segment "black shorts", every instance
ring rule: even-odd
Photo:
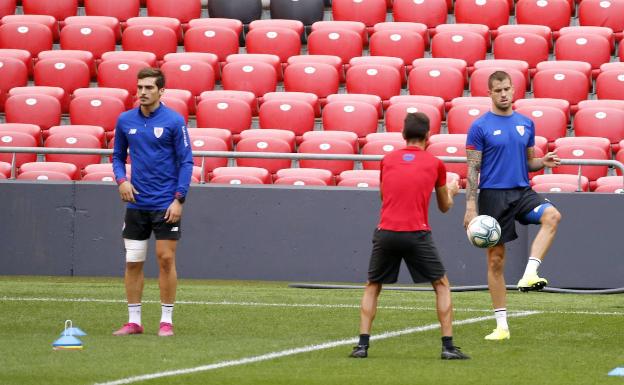
[[[180,221],[171,224],[167,223],[164,218],[166,210],[159,210],[153,211],[127,208],[125,216],[123,230],[122,234],[124,239],[139,240],[148,240],[153,230],[156,240],[179,240],[181,236],[181,225]]]
[[[388,284],[397,282],[400,268],[401,260],[405,261],[414,283],[432,282],[443,277],[446,273],[435,246],[430,231],[401,232],[376,229],[373,238],[373,247],[369,265],[368,278],[369,282]]]
[[[478,202],[479,214],[492,216],[498,221],[501,227],[501,238],[498,244],[503,244],[514,240],[518,237],[515,228],[515,222],[516,220],[525,225],[529,224],[523,220],[524,216],[532,210],[541,205],[550,202],[527,186],[526,188],[508,189],[481,189],[479,193]]]

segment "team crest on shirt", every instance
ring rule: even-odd
[[[516,128],[517,132],[522,136],[524,135],[525,131],[525,127],[522,125],[517,125]]]
[[[156,138],[160,138],[162,135],[164,131],[164,128],[162,127],[154,127],[154,134]]]

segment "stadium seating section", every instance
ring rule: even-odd
[[[145,66],[161,67],[168,81],[162,101],[185,117],[193,151],[235,151],[248,153],[311,154],[304,159],[194,156],[193,183],[306,185],[318,186],[373,187],[379,186],[379,161],[340,160],[340,155],[382,155],[406,145],[400,134],[406,113],[421,112],[429,116],[431,131],[427,151],[437,156],[465,156],[466,134],[472,122],[489,111],[488,76],[500,69],[512,75],[514,109],[534,120],[536,131],[536,157],[554,149],[564,159],[624,160],[624,0],[340,0],[272,1],[248,0],[54,0],[0,1],[0,147],[39,147],[73,149],[112,149],[117,115],[136,105],[136,73]],[[115,182],[109,157],[101,154],[0,154],[0,179]],[[605,165],[567,165],[531,175],[534,189],[544,192],[622,192],[621,170]],[[447,163],[449,174],[465,186],[466,164]],[[323,154],[336,159],[317,159],[314,154]]]

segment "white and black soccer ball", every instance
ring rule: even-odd
[[[488,248],[497,244],[501,235],[501,229],[499,224],[495,218],[487,215],[479,215],[470,222],[467,228],[467,236],[471,244],[480,248]]]

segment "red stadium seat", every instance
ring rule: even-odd
[[[221,26],[203,26],[190,28],[184,35],[184,47],[186,52],[204,52],[216,54],[220,62],[225,62],[228,55],[237,54],[239,50],[239,35],[229,28]]]
[[[198,127],[203,127],[224,128],[229,130],[232,134],[237,135],[242,131],[250,128],[252,121],[252,113],[251,108],[248,103],[242,100],[227,98],[221,98],[219,99],[203,99],[198,103],[197,110],[197,123]]]
[[[464,76],[460,71],[455,68],[444,66],[415,66],[410,72],[408,77],[409,93],[413,95],[425,95],[441,97],[446,102],[450,102],[453,98],[458,97],[463,95],[464,85]]]
[[[474,121],[490,110],[490,106],[472,105],[458,105],[449,109],[447,117],[447,126],[449,134],[467,134],[470,127]]]
[[[246,130],[242,131],[240,135],[240,139],[279,139],[289,144],[291,153],[295,150],[295,132],[288,130],[264,128],[266,129],[254,129]]]
[[[177,48],[177,37],[175,32],[169,28],[159,25],[153,25],[147,26],[138,25],[127,27],[122,34],[122,44],[123,50],[145,51],[154,53],[158,60],[162,60],[164,56],[168,53],[176,52]]]
[[[480,24],[453,23],[439,24],[433,31],[432,36],[438,33],[443,32],[472,32],[482,36],[486,43],[487,48],[489,49],[491,40],[490,31],[486,25]]]
[[[147,12],[150,17],[156,16],[159,17],[169,17],[178,19],[182,23],[188,23],[190,20],[201,17],[201,0],[182,0],[173,2],[166,0],[147,0]]]
[[[467,134],[436,134],[438,135],[433,135],[429,137],[428,144],[441,143],[461,143],[465,144],[467,139]]]
[[[11,88],[25,86],[28,84],[28,68],[21,60],[10,57],[4,57],[0,56],[0,112],[4,111],[4,104],[8,96],[8,93]]]
[[[330,131],[316,130],[318,131],[309,131],[303,134],[303,141],[317,139],[321,140],[325,139],[330,140],[339,140],[344,141],[352,145],[356,154],[359,148],[358,137],[356,133],[349,131],[336,130]],[[369,134],[365,137],[367,138],[374,134]]]
[[[76,59],[81,61],[85,63],[89,69],[91,78],[95,78],[96,74],[95,59],[93,54],[91,52],[83,50],[50,50],[46,51],[41,51],[38,55],[38,61],[49,59]]]
[[[198,136],[189,134],[192,148],[193,151],[229,151],[228,146],[225,141],[219,138],[207,136]],[[204,173],[203,179],[208,181],[209,175],[214,168],[227,166],[228,160],[229,159],[225,158],[194,156],[194,163],[196,166],[203,167]]]
[[[291,153],[291,146],[285,141],[279,138],[265,138],[251,137],[242,139],[237,144],[237,151],[244,152],[263,152],[286,153]],[[258,167],[266,169],[272,174],[275,174],[279,169],[288,168],[291,166],[291,159],[275,159],[253,158],[237,158],[237,166],[250,167]]]
[[[178,42],[180,43],[183,41],[182,28],[180,21],[176,18],[168,17],[146,16],[141,16],[137,17],[132,17],[126,21],[126,27],[137,26],[142,26],[146,27],[153,26],[157,25],[166,27],[172,30],[176,35]]]
[[[8,15],[1,18],[1,24],[5,24],[14,22],[21,23],[39,23],[45,25],[49,28],[52,33],[54,42],[58,41],[59,35],[59,25],[56,18],[53,16],[45,14],[27,14],[23,15]]]
[[[534,34],[538,35],[542,37],[547,41],[549,49],[551,49],[553,45],[552,38],[552,32],[550,28],[546,26],[542,25],[530,24],[513,24],[509,25],[503,25],[498,28],[495,36],[508,33],[518,34],[527,33]]]
[[[463,105],[471,105],[484,106],[488,107],[492,105],[492,101],[490,97],[480,96],[460,96],[462,97],[457,97],[453,99],[450,103],[450,108]]]
[[[373,34],[378,32],[391,30],[394,31],[409,31],[414,32],[420,35],[428,48],[429,44],[428,38],[428,29],[426,25],[422,23],[410,22],[405,22],[393,21],[391,22],[382,22],[378,23],[373,26]]]
[[[597,99],[590,99],[579,102],[578,106],[579,110],[585,108],[597,107],[598,108],[613,108],[621,110],[624,110],[624,100]]]
[[[312,93],[304,92],[287,92],[282,91],[278,92],[272,92],[268,93],[263,96],[263,102],[275,100],[284,102],[297,101],[301,101],[306,103],[310,105],[313,109],[316,117],[320,117],[320,105],[319,101],[318,96]]]
[[[36,94],[21,94],[10,96],[5,103],[5,115],[7,123],[28,123],[37,125],[45,130],[52,126],[60,124],[61,118],[61,105],[58,99],[50,95]]]
[[[549,70],[538,71],[535,76],[533,82],[534,97],[539,98],[554,98],[567,100],[574,110],[576,104],[580,101],[587,99],[589,91],[589,86],[586,75],[576,70],[564,69],[547,69]]]
[[[379,170],[348,170],[341,173],[338,178],[338,186],[343,187],[352,187],[365,188],[378,187],[380,183],[380,174]]]
[[[528,63],[529,68],[535,69],[538,63],[548,60],[549,54],[549,48],[547,40],[537,34],[527,33],[499,33],[494,42],[493,52],[495,59],[502,59],[521,60]]]
[[[56,0],[52,1],[48,0],[22,0],[22,6],[24,14],[49,15],[53,16],[58,20],[63,20],[67,17],[76,15],[78,10],[78,0]]]
[[[69,58],[61,59],[52,58],[39,60],[34,67],[34,81],[37,86],[50,86],[63,88],[67,96],[71,95],[75,89],[89,87],[91,75],[91,71],[87,64],[82,60]]]
[[[126,109],[132,108],[133,104],[132,97],[130,93],[127,90],[119,88],[99,87],[94,87],[90,88],[84,88],[76,89],[73,94],[74,98],[85,96],[95,97],[104,96],[108,96],[116,98],[120,100],[124,105]]]
[[[600,148],[603,151],[608,154],[610,153],[611,149],[611,144],[609,139],[603,137],[589,136],[571,136],[569,137],[564,137],[556,139],[554,145],[554,149],[564,146],[576,146],[574,145],[584,146],[588,145]]]
[[[37,147],[38,143],[32,135],[24,132],[0,131],[0,147]],[[17,153],[15,156],[15,163],[16,167],[20,167],[23,163],[30,162],[35,162],[37,158],[37,154],[27,153]],[[0,161],[11,164],[13,160],[13,153],[0,153]]]
[[[615,160],[619,162],[624,164],[624,140],[621,140],[619,144],[620,150],[616,153],[615,158]],[[622,173],[620,169],[616,167],[616,171],[617,175],[622,175]]]
[[[1,17],[14,14],[16,9],[16,0],[5,0],[0,2],[0,17]]]
[[[339,80],[344,83],[344,70],[342,60],[340,57],[333,55],[310,55],[301,55],[293,56],[288,59],[287,65],[297,64],[301,63],[308,64],[317,64],[317,63],[330,65],[335,68],[339,76]]]
[[[327,99],[327,103],[338,102],[351,102],[355,101],[362,102],[369,104],[376,108],[380,120],[383,116],[383,110],[382,101],[380,97],[376,95],[366,94],[357,94],[353,93],[347,94],[340,94],[336,94],[328,95]]]
[[[387,140],[397,141],[404,140],[404,139],[401,132],[379,132],[377,133],[372,133],[367,135],[366,138],[367,144],[368,142],[381,141],[389,141]]]
[[[103,53],[101,58],[101,62],[112,60],[136,60],[144,62],[147,65],[151,67],[156,67],[158,64],[157,58],[155,54],[151,52],[143,51],[135,51],[127,50],[125,51],[111,51]]]
[[[605,38],[609,41],[610,45],[611,51],[613,51],[615,46],[615,42],[614,33],[612,29],[607,27],[591,26],[571,26],[569,27],[564,27],[559,31],[559,35],[562,36],[570,34],[577,34],[584,35],[588,34],[601,36]]]
[[[616,152],[619,150],[619,142],[624,139],[624,110],[606,107],[590,107],[579,109],[575,116],[573,126],[574,126],[575,136],[595,136],[607,138],[613,146],[613,151]]]
[[[609,62],[611,57],[611,47],[609,41],[604,37],[596,34],[582,33],[576,33],[574,34],[566,34],[559,37],[555,44],[555,52],[556,60],[560,60],[583,61],[589,63],[594,71],[594,77],[598,75],[600,66],[604,63]]]
[[[106,26],[98,24],[89,25],[71,24],[64,27],[61,31],[61,38],[60,40],[62,49],[83,50],[91,52],[96,59],[100,58],[102,54],[108,51],[114,51],[116,41],[114,31]]]
[[[86,125],[71,125],[67,124],[67,125],[52,126],[48,131],[48,135],[51,135],[59,133],[62,134],[72,134],[77,133],[90,135],[97,138],[100,142],[103,149],[105,146],[105,132],[102,126]]]
[[[367,43],[368,39],[367,40],[368,35],[366,26],[364,23],[355,21],[340,21],[333,20],[329,21],[319,21],[314,23],[311,27],[312,32],[319,30],[340,31],[345,30],[349,30],[357,33],[361,37],[363,46]]]
[[[189,90],[195,97],[205,91],[212,90],[215,85],[215,75],[213,65],[197,60],[186,60],[184,61],[164,62],[161,67],[167,81],[167,87],[171,88]]]
[[[249,31],[246,36],[246,44],[247,52],[253,54],[270,54],[278,56],[281,63],[286,63],[289,57],[301,54],[301,35],[289,28],[277,27],[263,27],[261,28],[255,28]]]
[[[482,24],[487,26],[492,32],[502,25],[505,25],[509,23],[510,8],[507,0],[456,0],[454,10],[456,23],[461,23]]]
[[[69,110],[71,124],[86,125],[93,125],[103,127],[110,137],[112,137],[119,114],[125,111],[124,103],[118,98],[105,95],[97,96],[79,96],[71,100]]]
[[[101,142],[95,137],[89,134],[79,133],[55,133],[47,138],[44,143],[44,146],[48,148],[61,148],[82,149],[87,148],[96,149],[101,148]],[[81,171],[85,166],[90,164],[99,163],[101,159],[101,155],[87,155],[65,154],[46,154],[45,159],[52,162],[65,162],[75,164]]]
[[[443,156],[452,157],[466,157],[465,142],[439,142],[437,143],[431,143],[427,146],[426,151],[437,157]],[[463,182],[467,175],[467,165],[464,163],[447,163],[445,164],[447,172],[452,172],[458,174]]]
[[[358,21],[364,23],[367,27],[371,27],[377,23],[386,21],[386,0],[363,0],[359,1],[347,0],[334,0],[332,3],[332,12],[333,20],[342,21]]]
[[[38,126],[33,124],[17,123],[0,123],[0,134],[3,132],[15,132],[24,133],[32,136],[38,144],[41,143],[41,135],[42,137],[41,128]]]
[[[345,29],[320,29],[312,32],[308,37],[308,52],[313,55],[331,55],[340,57],[344,65],[352,58],[358,56],[362,56],[363,49],[362,38],[359,34],[353,31]]]
[[[26,22],[21,23],[10,23],[0,25],[0,48],[19,49],[25,50],[29,52],[34,58],[42,51],[47,50],[51,50],[53,46],[53,35],[49,28],[43,24]]]
[[[277,84],[277,75],[273,66],[263,62],[234,62],[226,64],[223,68],[222,77],[222,85],[225,90],[229,90],[248,91],[253,93],[257,97],[261,97],[266,93],[275,91]]]
[[[584,191],[588,191],[589,185],[589,181],[587,177],[583,176],[579,177],[576,173],[574,174],[546,174],[538,175],[534,176],[531,180],[531,185],[550,183],[558,183],[569,184],[577,186],[577,190]]]
[[[571,159],[578,160],[582,159],[605,160],[609,160],[610,156],[602,149],[598,147],[590,145],[579,145],[566,145],[557,147],[557,153],[561,159]],[[608,171],[608,166],[582,166],[580,169],[581,173],[589,179],[590,183],[590,189],[593,190],[599,177],[606,176]],[[579,174],[579,165],[562,165],[553,169],[553,173],[558,174]]]
[[[309,92],[314,94],[321,98],[326,98],[327,96],[338,92],[339,84],[339,74],[335,67],[331,65],[322,63],[297,63],[288,65],[284,71],[284,87],[286,91],[293,92]]]
[[[401,75],[395,68],[381,64],[352,65],[347,71],[346,80],[347,93],[352,93],[371,94],[379,96],[384,101],[388,101],[392,96],[399,95],[401,91]]]
[[[5,58],[12,58],[17,59],[23,62],[26,67],[27,67],[29,76],[32,76],[33,64],[32,56],[29,51],[21,49],[10,49],[0,48],[0,57]]]
[[[193,19],[189,21],[189,29],[192,28],[210,26],[210,27],[214,26],[223,27],[227,28],[233,31],[238,36],[242,34],[243,28],[243,24],[241,20],[229,18],[209,17],[211,18],[199,18]]]
[[[298,151],[300,153],[325,154],[354,154],[353,145],[341,140],[323,138],[325,139],[312,139],[304,141],[300,144]],[[346,170],[353,169],[354,161],[346,160],[324,160],[302,159],[299,161],[300,167],[309,168],[320,168],[330,170],[335,176]]]
[[[567,100],[555,98],[539,98],[535,97],[533,98],[516,100],[513,107],[517,109],[525,107],[553,107],[561,110],[569,121],[570,111],[570,104]]]
[[[568,69],[575,70],[581,72],[586,76],[588,84],[591,86],[592,76],[592,69],[591,64],[583,61],[565,60],[550,60],[539,63],[536,67],[537,72],[544,70],[551,69]]]
[[[176,52],[164,55],[164,62],[183,61],[192,60],[196,61],[200,61],[209,64],[213,68],[213,72],[216,80],[220,80],[220,66],[218,58],[215,54],[200,52]]]
[[[366,135],[377,131],[378,125],[378,115],[376,109],[371,105],[367,103],[358,101],[339,101],[328,103],[323,110],[322,118],[324,130],[329,130],[350,131],[356,133],[360,139],[360,143],[363,143]]]
[[[389,56],[363,56],[352,58],[349,62],[348,69],[357,65],[380,65],[387,66],[391,67],[395,69],[399,72],[401,83],[402,85],[406,83],[407,78],[405,62],[401,58]]]
[[[519,0],[516,4],[516,24],[535,24],[548,26],[554,33],[558,37],[558,31],[562,28],[570,25],[571,9],[567,0]]]
[[[351,179],[346,179],[339,182],[337,186],[344,187],[370,188],[378,187],[380,183],[379,180],[368,178],[349,178]]]
[[[56,171],[30,171],[24,172],[19,174],[16,179],[25,180],[48,181],[71,181],[70,177],[64,173]]]
[[[465,84],[468,85],[468,66],[465,60],[461,59],[451,58],[421,58],[413,61],[412,64],[413,68],[419,67],[442,66],[451,67],[457,69],[461,73],[465,80]]]
[[[565,137],[567,130],[567,123],[568,119],[565,113],[560,109],[549,106],[526,106],[524,107],[516,108],[516,112],[520,113],[530,118],[534,122],[536,135],[543,136],[548,140],[550,149],[554,148],[554,141],[559,138]]]
[[[416,32],[408,30],[383,30],[374,33],[370,39],[369,47],[371,56],[387,56],[401,58],[404,63],[411,64],[415,59],[424,57],[425,45],[425,41],[421,35]]]
[[[485,59],[487,50],[486,40],[480,35],[476,33],[467,31],[446,31],[437,33],[433,36],[431,44],[432,48],[431,52],[433,58],[455,58],[465,60],[469,67],[473,66],[476,61]]]
[[[172,88],[165,88],[162,97],[168,100],[173,99],[177,99],[183,103],[186,107],[186,111],[190,114],[195,115],[196,113],[196,108],[195,97],[189,90]],[[169,80],[167,77],[167,81]]]
[[[599,26],[611,28],[615,33],[617,38],[622,38],[622,32],[624,28],[624,3],[616,0],[584,0],[585,2],[581,2],[578,9],[579,23],[582,26]]]
[[[116,42],[121,40],[121,28],[119,20],[115,17],[107,16],[72,16],[65,19],[63,28],[69,25],[89,26],[98,25],[104,26],[110,28],[114,33]]]
[[[567,183],[556,183],[544,183],[536,184],[532,186],[533,190],[537,192],[549,193],[558,192],[577,192],[578,186],[573,184]]]
[[[409,103],[428,104],[434,107],[438,110],[439,114],[439,119],[443,121],[445,114],[445,103],[443,99],[439,97],[434,96],[420,95],[399,95],[391,98],[389,102],[390,106],[394,104],[401,103]]]
[[[281,185],[306,186],[327,186],[327,183],[320,179],[314,177],[304,176],[298,177],[287,177],[279,178],[274,181],[274,184]]]
[[[256,96],[251,92],[247,91],[225,90],[214,90],[212,91],[206,91],[200,94],[200,95],[197,99],[198,103],[206,99],[217,99],[221,100],[226,99],[235,99],[243,101],[248,104],[254,116],[257,116],[258,110],[258,104]]]
[[[85,12],[87,16],[109,16],[117,18],[120,22],[124,22],[130,18],[139,16],[140,4],[140,0],[84,0]]]
[[[611,185],[607,185],[597,186],[594,192],[607,193],[615,193],[620,194],[624,193],[624,189],[621,184],[609,184]]]
[[[285,19],[273,18],[271,19],[260,19],[252,21],[249,25],[249,31],[260,28],[285,28],[290,29],[297,33],[301,38],[305,30],[304,25],[301,21],[292,19]]]
[[[441,123],[441,116],[439,110],[434,106],[429,104],[418,102],[402,102],[400,103],[392,103],[386,111],[385,118],[385,126],[386,132],[402,132],[406,115],[409,113],[421,112],[426,114],[429,118],[430,134],[433,135],[440,133]]]
[[[4,162],[0,162],[0,179],[7,179],[11,177],[11,171],[12,167],[10,163]]]
[[[596,80],[596,95],[598,99],[609,99],[624,100],[624,68],[619,70],[611,70],[600,73]]]
[[[391,152],[401,148],[405,148],[405,140],[376,140],[378,141],[368,142],[362,147],[362,155],[385,155]],[[365,170],[380,170],[380,161],[363,161],[362,165]]]
[[[412,22],[425,24],[430,30],[441,24],[446,23],[448,8],[446,0],[425,0],[416,2],[412,0],[393,0],[393,20],[399,22]]]
[[[282,80],[282,62],[281,64],[280,59],[277,55],[269,54],[256,54],[246,53],[244,54],[235,54],[229,55],[226,59],[226,64],[238,62],[249,63],[263,63],[270,64],[274,68],[278,82]]]
[[[162,103],[180,114],[188,125],[189,113],[188,101],[175,96],[167,96],[163,95],[160,100]],[[137,100],[136,106],[139,106],[139,102]]]
[[[203,137],[205,136],[220,139],[225,143],[227,147],[227,151],[231,151],[233,146],[232,137],[232,133],[228,129],[216,128],[187,128],[188,133],[191,137],[195,136],[199,137]]]
[[[314,129],[314,122],[315,114],[314,109],[309,103],[299,100],[283,101],[285,100],[272,100],[264,102],[260,107],[259,114],[260,128],[270,128],[286,130],[294,132],[296,136],[300,137],[304,133]]]
[[[618,175],[612,175],[614,176],[610,176],[602,177],[597,179],[596,182],[597,187],[606,186],[619,186],[619,189],[620,188],[624,187],[624,181],[622,177]]]
[[[112,183],[116,183],[114,174],[111,170],[107,172],[99,172],[87,173],[82,177],[81,181],[86,182],[99,182]]]
[[[98,87],[119,88],[127,90],[130,95],[135,95],[137,91],[137,74],[142,68],[149,67],[149,64],[143,61],[128,59],[113,59],[103,61],[98,67]]]
[[[305,168],[286,168],[277,171],[275,175],[275,184],[295,184],[299,180],[306,184],[312,184],[320,180],[324,185],[329,185],[333,184],[333,175],[330,171],[325,169]],[[286,181],[279,182],[282,178]]]
[[[25,163],[20,166],[20,174],[27,172],[42,172],[49,171],[56,172],[64,174],[72,180],[76,180],[80,179],[80,173],[76,165],[71,163],[59,162],[28,162],[30,163]]]
[[[257,167],[240,167],[220,167],[213,170],[213,179],[209,182],[213,183],[234,184],[265,184],[270,183],[270,173],[265,169]]]

